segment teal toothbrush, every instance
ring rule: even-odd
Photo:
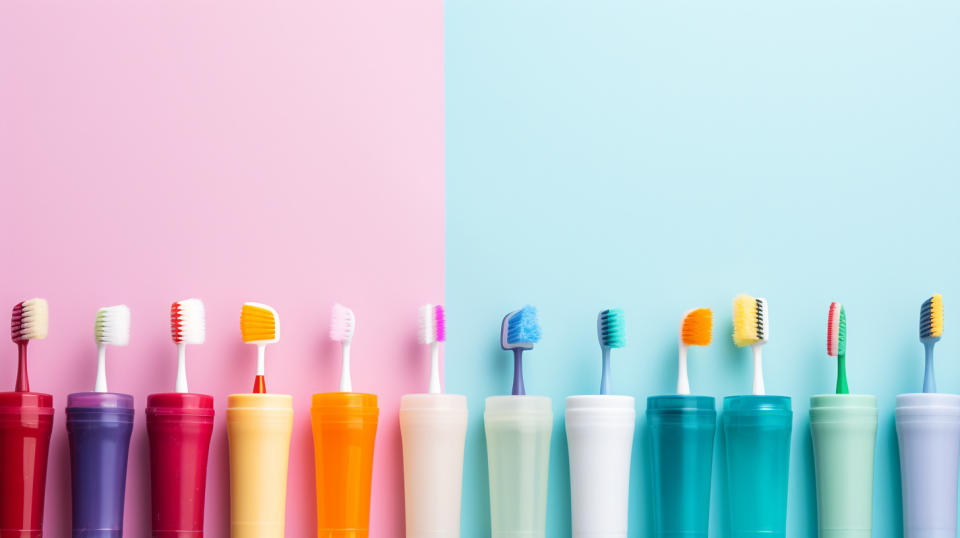
[[[936,388],[934,369],[933,351],[935,343],[939,341],[942,335],[943,327],[943,310],[942,295],[935,294],[922,304],[919,327],[920,339],[925,349],[925,370],[923,388],[923,393],[936,393]]]
[[[625,347],[625,331],[624,314],[622,308],[602,310],[598,315],[597,322],[598,338],[602,352],[602,372],[600,394],[605,395],[610,394],[610,365],[611,349]]]

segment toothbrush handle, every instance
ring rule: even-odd
[[[690,395],[690,388],[687,370],[687,345],[681,344],[679,348],[679,365],[678,372],[677,395]]]
[[[601,395],[606,395],[610,394],[610,361],[611,351],[609,347],[603,346],[602,349],[602,372],[600,392]]]
[[[181,343],[177,345],[178,353],[178,368],[175,386],[175,392],[180,393],[189,393],[187,382],[185,356],[185,350],[186,344]]]
[[[838,355],[838,372],[836,390],[836,394],[849,394],[849,391],[845,366],[845,355]]]
[[[754,365],[753,394],[756,395],[765,395],[765,391],[762,368],[762,346],[758,345],[753,345],[752,348],[753,351]]]
[[[439,342],[434,342],[430,344],[431,360],[431,373],[429,389],[429,393],[434,394],[438,394],[442,393],[442,389],[439,371]]]
[[[923,393],[933,393],[937,392],[934,371],[933,349],[934,344],[931,342],[924,342],[925,350],[925,370],[923,386]]]
[[[95,383],[95,392],[107,392],[106,367],[105,357],[106,351],[106,346],[101,343],[98,347],[98,362],[97,375]]]
[[[350,342],[345,340],[342,344],[341,376],[339,386],[339,392],[352,392],[352,384],[350,370]]]
[[[514,376],[512,392],[513,395],[526,395],[523,379],[522,364],[522,349],[518,348],[513,348],[514,356]]]
[[[15,389],[16,392],[30,392],[27,368],[27,349],[28,339],[17,343],[19,360],[17,378]]]

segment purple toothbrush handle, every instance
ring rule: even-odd
[[[70,395],[67,410],[67,425],[70,446],[73,512],[73,538],[123,538],[123,515],[128,454],[133,422],[132,396],[112,393],[81,393]]]

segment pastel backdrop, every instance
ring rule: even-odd
[[[149,491],[144,407],[147,394],[173,390],[176,354],[169,335],[169,306],[176,299],[196,296],[206,300],[208,342],[188,351],[190,389],[215,395],[217,415],[209,471],[206,530],[209,537],[227,537],[229,519],[225,395],[252,389],[256,350],[239,342],[240,303],[252,299],[276,306],[281,318],[281,342],[268,350],[267,389],[294,395],[295,417],[288,489],[287,537],[315,536],[314,471],[309,413],[310,394],[337,389],[340,350],[327,338],[330,307],[335,300],[351,306],[359,319],[353,353],[354,388],[380,395],[381,417],[375,460],[372,536],[402,535],[402,478],[397,410],[401,394],[426,390],[429,367],[415,339],[419,304],[443,300],[443,237],[442,10],[436,1],[409,5],[322,2],[74,3],[60,1],[4,3],[0,8],[0,219],[5,236],[0,305],[10,307],[23,298],[42,296],[50,299],[50,338],[29,346],[32,389],[53,393],[56,412],[49,473],[45,531],[48,536],[69,536],[69,474],[64,409],[67,394],[93,388],[96,357],[92,333],[95,310],[102,306],[126,302],[132,309],[132,344],[109,352],[109,389],[135,394],[137,407],[127,486],[126,532],[138,538],[149,534]],[[16,372],[15,345],[7,343],[0,354],[0,383],[12,390]]]
[[[568,459],[562,420],[563,398],[599,390],[600,355],[595,334],[596,313],[607,306],[625,308],[627,348],[613,353],[613,392],[636,396],[641,413],[647,396],[675,390],[677,330],[684,310],[705,305],[715,312],[714,345],[689,353],[693,393],[721,397],[751,390],[751,359],[731,342],[731,300],[740,291],[769,297],[772,336],[764,354],[768,393],[793,396],[794,421],[787,536],[816,537],[816,506],[808,412],[810,395],[834,390],[835,362],[825,355],[826,316],[830,300],[843,302],[848,315],[848,365],[851,391],[878,395],[880,408],[874,520],[875,538],[901,536],[901,505],[893,413],[895,394],[921,390],[924,359],[917,335],[919,304],[936,291],[945,294],[946,330],[936,352],[940,390],[960,393],[960,251],[956,248],[960,195],[960,72],[958,65],[960,6],[953,1],[897,2],[640,1],[568,2],[492,0],[446,4],[447,247],[448,389],[469,396],[470,414],[464,488],[463,536],[489,536],[489,506],[482,415],[484,397],[510,392],[512,360],[497,344],[503,314],[528,302],[540,307],[544,340],[525,356],[527,393],[552,396],[555,415],[546,536],[570,536]],[[652,535],[646,419],[639,418],[632,471],[630,537]],[[711,536],[725,536],[724,475],[715,464]]]

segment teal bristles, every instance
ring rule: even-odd
[[[608,309],[600,312],[597,321],[598,338],[602,352],[602,370],[600,394],[610,394],[610,357],[612,348],[621,348],[625,346],[625,326],[623,309]]]

